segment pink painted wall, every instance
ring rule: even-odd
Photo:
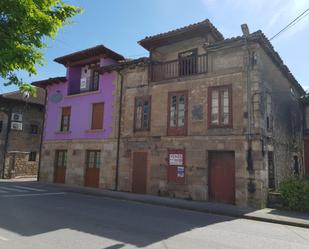
[[[116,75],[106,73],[106,74],[100,76],[99,87],[99,91],[96,93],[93,92],[85,95],[75,95],[67,96],[68,88],[68,82],[64,83],[48,85],[48,97],[46,111],[44,135],[44,140],[56,140],[79,139],[102,139],[110,137],[112,132],[113,97],[114,87],[112,83]],[[90,132],[92,115],[92,103],[104,102],[104,119],[103,124],[104,130],[99,132]],[[61,107],[71,106],[71,110],[70,133],[60,133],[61,111]],[[61,101],[55,104],[50,98],[56,93],[60,93],[63,97]]]

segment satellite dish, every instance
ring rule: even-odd
[[[24,91],[22,94],[24,99],[29,99],[30,97],[30,93],[28,91]]]

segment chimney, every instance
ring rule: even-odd
[[[242,32],[244,36],[249,36],[250,34],[250,32],[247,24],[242,24],[241,26]]]

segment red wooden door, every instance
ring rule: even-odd
[[[305,163],[305,174],[308,175],[309,175],[309,139],[305,139],[304,143],[304,147]]]
[[[99,186],[99,181],[100,169],[98,168],[88,168],[87,166],[86,170],[85,179],[85,186],[90,187],[98,188]]]
[[[209,199],[218,202],[233,204],[235,203],[235,157],[234,152],[221,152],[213,151],[209,153],[209,172],[208,179],[209,183],[208,188],[209,186]]]
[[[147,191],[147,152],[134,152],[133,155],[133,165],[132,184],[132,192],[137,193],[145,194]]]
[[[63,184],[65,183],[66,167],[55,167],[54,182],[57,183],[63,183]]]

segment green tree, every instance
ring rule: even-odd
[[[81,12],[80,8],[66,4],[61,0],[0,0],[0,77],[7,81],[4,85],[16,84],[23,91],[28,91],[35,96],[35,90],[28,84],[24,82],[17,76],[16,72],[21,71],[29,72],[29,75],[36,74],[36,65],[44,65],[43,49],[47,47],[46,38],[54,38],[60,28],[69,23],[70,18]]]

